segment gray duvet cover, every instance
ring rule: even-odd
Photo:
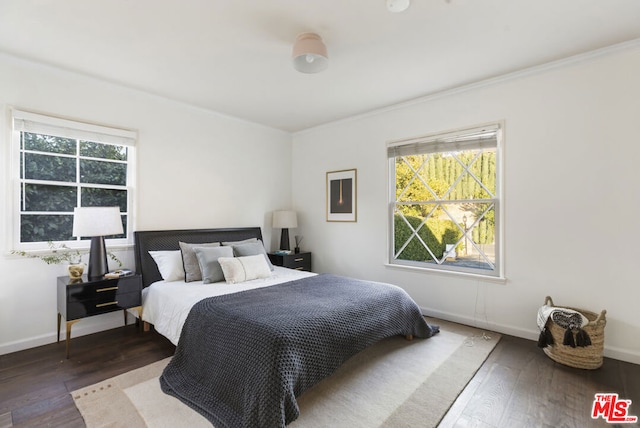
[[[205,299],[193,307],[184,325],[175,355],[160,377],[162,391],[176,397],[211,421],[216,428],[230,427],[283,427],[297,418],[300,412],[295,398],[330,374],[353,355],[384,338],[395,335],[411,335],[425,339],[438,332],[438,327],[426,324],[418,306],[401,288],[390,285],[324,274],[269,287]]]

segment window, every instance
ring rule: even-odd
[[[12,168],[15,186],[14,199],[14,220],[13,247],[17,249],[36,249],[45,248],[41,243],[49,241],[74,243],[82,238],[72,236],[73,214],[74,206],[119,206],[125,234],[109,237],[113,243],[130,243],[131,231],[127,226],[132,215],[133,198],[134,154],[135,132],[46,116],[13,109],[13,163]]]
[[[388,147],[390,178],[390,264],[502,277],[500,254],[500,155],[501,125],[493,125],[390,143]]]

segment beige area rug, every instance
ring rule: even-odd
[[[490,333],[483,337],[483,332],[473,328],[437,320],[428,320],[441,325],[441,333],[427,340],[419,339],[408,341],[401,337],[386,339],[351,358],[332,375],[304,393],[298,400],[301,416],[288,426],[293,428],[326,427],[435,427],[498,342],[500,334]],[[194,427],[212,427],[207,420],[176,399],[163,393],[160,388],[158,378],[170,358],[163,360],[73,392],[73,398],[88,427],[143,427],[156,428],[185,426]]]

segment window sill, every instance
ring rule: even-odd
[[[427,267],[421,267],[386,263],[383,265],[387,268],[412,271],[417,272],[447,276],[451,276],[461,278],[466,278],[480,280],[500,284],[506,284],[507,278],[502,276],[498,277],[470,273],[464,272],[460,272],[436,269],[432,269]]]

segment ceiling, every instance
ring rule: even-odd
[[[293,132],[577,54],[640,38],[640,0],[414,0],[404,13],[389,13],[385,0],[89,0],[1,0],[0,5],[0,52],[85,74],[242,119]],[[323,37],[329,53],[329,68],[320,74],[301,74],[292,68],[290,56],[296,34],[315,31]]]

